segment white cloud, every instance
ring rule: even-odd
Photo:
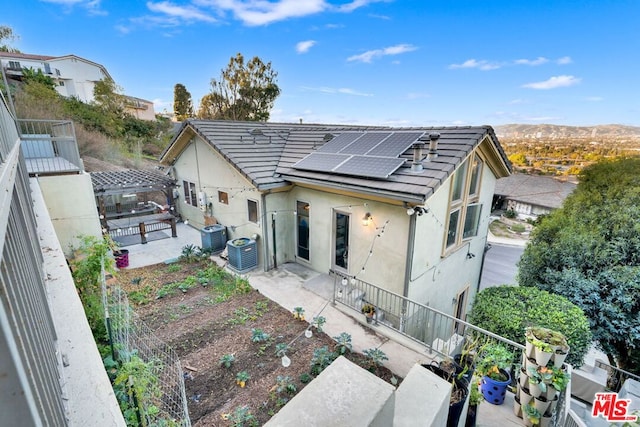
[[[544,57],[539,57],[533,60],[525,59],[519,59],[514,61],[515,64],[520,65],[538,66],[546,63],[550,60]]]
[[[150,11],[162,14],[172,18],[177,18],[181,20],[189,21],[215,22],[218,20],[213,17],[192,6],[182,6],[176,5],[168,1],[156,2],[158,3],[148,2],[146,3],[147,7]]]
[[[342,88],[320,87],[315,88],[313,87],[303,87],[300,89],[311,91],[319,92],[329,94],[342,94],[356,96],[370,97],[374,94],[359,92],[353,89],[347,88]]]
[[[299,53],[305,53],[309,51],[311,47],[313,47],[316,43],[316,41],[312,40],[308,40],[306,41],[302,41],[297,43],[296,46],[296,51]]]
[[[351,12],[359,8],[364,7],[373,3],[386,2],[390,0],[354,0],[350,3],[348,3],[336,7],[338,11],[343,12]]]
[[[563,75],[559,76],[554,76],[545,81],[529,83],[521,86],[525,88],[543,90],[554,89],[556,88],[573,86],[580,83],[581,79],[573,76],[567,75]]]
[[[418,49],[417,47],[409,44],[399,44],[396,45],[380,49],[371,50],[358,55],[354,55],[348,58],[347,57],[347,61],[356,61],[360,62],[371,63],[374,59],[390,55],[396,55],[409,52],[414,51]]]
[[[559,65],[564,65],[569,64],[573,62],[570,56],[565,56],[556,60],[556,63]]]
[[[90,15],[107,15],[107,12],[101,9],[100,6],[101,0],[39,0],[46,3],[57,4],[63,6],[69,10],[76,6],[81,7],[87,10]]]
[[[193,0],[196,5],[209,7],[220,13],[231,12],[235,18],[241,21],[246,25],[251,26],[255,26],[266,25],[291,18],[312,15],[326,10],[331,6],[324,0],[281,0],[277,1],[253,0]]]
[[[591,102],[599,102],[604,100],[604,98],[599,96],[593,96],[589,97],[586,97],[585,100]]]
[[[484,60],[479,61],[474,59],[470,59],[460,64],[452,64],[448,67],[451,69],[477,68],[483,71],[498,69],[502,67],[502,65],[497,63],[492,63],[488,61]]]

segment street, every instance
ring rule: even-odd
[[[480,290],[485,289],[486,287],[505,284],[516,284],[517,263],[525,249],[521,246],[516,246],[504,245],[496,243],[491,243],[491,249],[486,252],[480,285]]]

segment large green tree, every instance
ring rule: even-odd
[[[275,99],[280,95],[280,89],[276,83],[277,73],[272,68],[270,62],[266,64],[258,57],[254,57],[246,63],[242,54],[238,53],[235,57],[231,57],[226,69],[221,70],[220,79],[211,79],[211,92],[203,97],[198,112],[198,117],[209,119],[261,121],[268,121]]]
[[[173,104],[174,114],[177,121],[182,121],[194,116],[192,98],[190,93],[183,84],[178,83],[174,87],[174,100]]]
[[[619,160],[605,161],[585,168],[580,175],[580,182],[574,193],[565,200],[564,206],[546,217],[534,231],[519,263],[518,278],[520,285],[537,287],[564,296],[583,309],[589,320],[594,339],[608,356],[611,363],[640,375],[640,158],[628,158]]]

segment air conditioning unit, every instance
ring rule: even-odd
[[[244,273],[258,266],[258,258],[256,240],[242,237],[244,238],[239,238],[228,241],[226,245],[228,254],[229,267],[237,273]]]
[[[202,248],[210,251],[214,254],[222,252],[225,248],[227,241],[227,232],[226,227],[220,224],[216,224],[204,227],[201,231]]]

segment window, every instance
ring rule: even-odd
[[[21,70],[20,62],[16,61],[9,61],[8,65],[8,69],[13,70]]]
[[[309,213],[310,207],[309,203],[297,201],[296,209],[297,225],[297,256],[309,261],[309,238],[310,234],[309,217]]]
[[[228,192],[218,191],[218,199],[219,203],[220,203],[228,205]]]
[[[446,238],[446,248],[447,250],[461,244],[463,240],[476,236],[478,231],[479,222],[482,210],[482,206],[479,201],[480,184],[483,164],[481,159],[474,154],[461,165],[454,175],[451,186],[451,199],[450,204]]]
[[[247,200],[248,214],[248,221],[256,223],[258,222],[258,205],[256,201],[252,200]]]
[[[183,188],[185,200],[185,203],[189,204],[196,207],[198,206],[198,202],[195,183],[192,183],[187,181],[183,181]]]

